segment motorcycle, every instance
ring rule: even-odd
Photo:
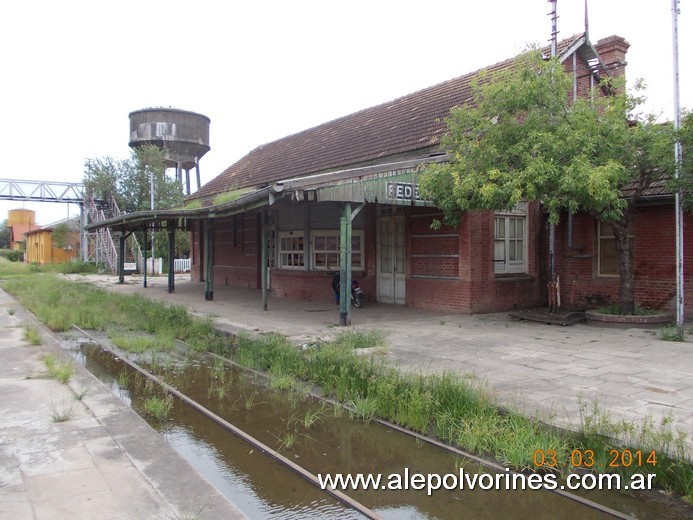
[[[351,284],[351,300],[354,307],[358,308],[362,307],[365,299],[365,295],[358,281],[359,280],[352,279]],[[333,277],[332,282],[332,287],[335,293],[336,298],[336,302],[339,303],[340,291],[340,272],[336,272]]]

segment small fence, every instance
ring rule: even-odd
[[[190,272],[191,268],[191,259],[174,259],[174,272]]]

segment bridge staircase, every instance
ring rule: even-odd
[[[93,245],[92,252],[94,261],[105,264],[115,275],[118,271],[118,248],[115,242],[118,237],[111,233],[110,228],[99,228],[93,235]],[[90,197],[84,201],[84,207],[88,210],[89,223],[96,223],[114,217],[123,215],[112,195],[105,200],[101,200]],[[132,271],[142,272],[144,259],[141,247],[134,233],[131,233],[127,238],[125,244],[125,257],[124,262],[127,270]]]

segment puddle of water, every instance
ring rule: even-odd
[[[152,355],[140,356],[139,363],[194,400],[315,474],[401,474],[458,474],[460,466],[468,473],[491,472],[445,451],[374,423],[355,422],[344,415],[336,416],[332,408],[314,399],[298,399],[295,394],[268,389],[265,379],[217,362],[169,356],[163,364],[155,362]],[[168,422],[163,425],[152,423],[180,454],[251,518],[355,518],[359,515],[311,485],[284,466],[274,461],[190,407],[176,401]],[[527,490],[523,491],[441,490],[428,497],[425,490],[354,490],[346,493],[389,519],[440,518],[463,518],[495,519],[504,517],[561,520],[611,518],[604,514],[546,491]],[[126,366],[101,349],[83,345],[74,355],[127,403],[140,412],[143,408],[144,384],[136,384],[137,376],[131,376],[127,384],[118,384],[119,375]],[[656,501],[648,502],[612,493],[589,492],[586,497],[641,519],[687,518]]]

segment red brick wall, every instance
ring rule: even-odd
[[[675,292],[675,233],[674,212],[672,204],[639,208],[633,222],[635,277],[635,296],[637,305],[666,310],[671,309]],[[591,217],[581,214],[575,216],[573,222],[573,248],[568,247],[568,230],[567,217],[563,218],[557,229],[557,269],[560,276],[563,302],[566,306],[583,307],[595,307],[619,301],[619,278],[597,276],[597,224]],[[684,266],[688,266],[693,259],[693,233],[690,227],[693,223],[693,218],[687,215],[684,222],[685,236]],[[686,268],[685,284],[688,288],[692,280],[691,270]],[[687,305],[687,312],[693,311],[693,305]],[[685,301],[689,302],[691,293],[687,293]]]
[[[528,274],[515,276],[495,276],[493,269],[493,231],[494,221],[492,212],[478,212],[465,214],[458,228],[443,226],[438,230],[429,229],[433,218],[441,219],[443,215],[430,208],[408,208],[405,212],[406,241],[405,245],[406,265],[406,306],[449,312],[495,312],[540,305],[543,297],[536,258],[538,251],[539,228],[542,224],[538,208],[532,204],[528,218]],[[250,213],[243,218],[243,240],[234,239],[234,218],[216,220],[214,234],[214,286],[259,287],[256,216]],[[335,297],[331,287],[332,274],[321,271],[274,269],[270,272],[272,296],[301,300],[333,302]],[[368,204],[364,209],[364,271],[353,272],[370,301],[375,301],[377,293],[377,206]],[[193,279],[201,280],[199,265],[200,233],[197,227],[193,233]]]
[[[471,313],[496,312],[541,305],[543,297],[536,257],[542,222],[538,206],[534,204],[528,207],[528,273],[523,275],[495,276],[493,263],[494,251],[494,212],[469,212],[463,216],[458,228],[443,227],[434,233],[457,236],[426,240],[424,251],[448,255],[457,253],[458,257],[442,257],[426,264],[427,270],[423,274],[418,257],[410,258],[411,267],[408,271],[406,290],[406,306],[434,310]],[[410,252],[416,254],[419,250],[421,239],[417,237],[425,232],[420,219],[409,217],[407,231]],[[433,218],[442,219],[442,215],[431,214],[431,209],[414,209],[410,210],[414,214],[426,211],[431,217],[426,222],[427,226]],[[417,274],[455,276],[455,279],[418,278]]]
[[[333,274],[325,271],[314,271],[279,269],[272,269],[270,275],[271,279],[270,284],[271,294],[274,296],[300,300],[315,301],[335,302],[335,296],[331,285]],[[364,271],[352,271],[352,278],[358,280],[368,300],[375,301],[376,289],[376,248],[377,244],[376,235],[375,205],[370,204],[363,208],[364,216],[364,242],[363,246],[364,262]]]
[[[213,237],[214,249],[214,286],[228,286],[252,288],[260,288],[258,267],[259,263],[258,226],[258,213],[248,213],[237,216],[215,220]],[[204,273],[200,271],[202,263],[200,254],[201,250],[200,243],[204,242],[200,232],[200,224],[193,228],[192,239],[192,274],[193,280],[200,281],[204,280]]]
[[[259,222],[257,213],[245,213],[233,217],[217,220],[214,232],[214,278],[215,284],[237,287],[254,288],[260,288],[258,268],[259,264],[259,246],[258,242]]]
[[[408,260],[407,271],[407,278],[426,277],[437,277],[458,278],[460,261],[459,254],[459,231],[452,227],[443,225],[438,229],[431,229],[431,224],[435,218],[442,222],[443,215],[434,209],[428,208],[410,208],[405,219],[406,223],[407,244],[405,246]]]

